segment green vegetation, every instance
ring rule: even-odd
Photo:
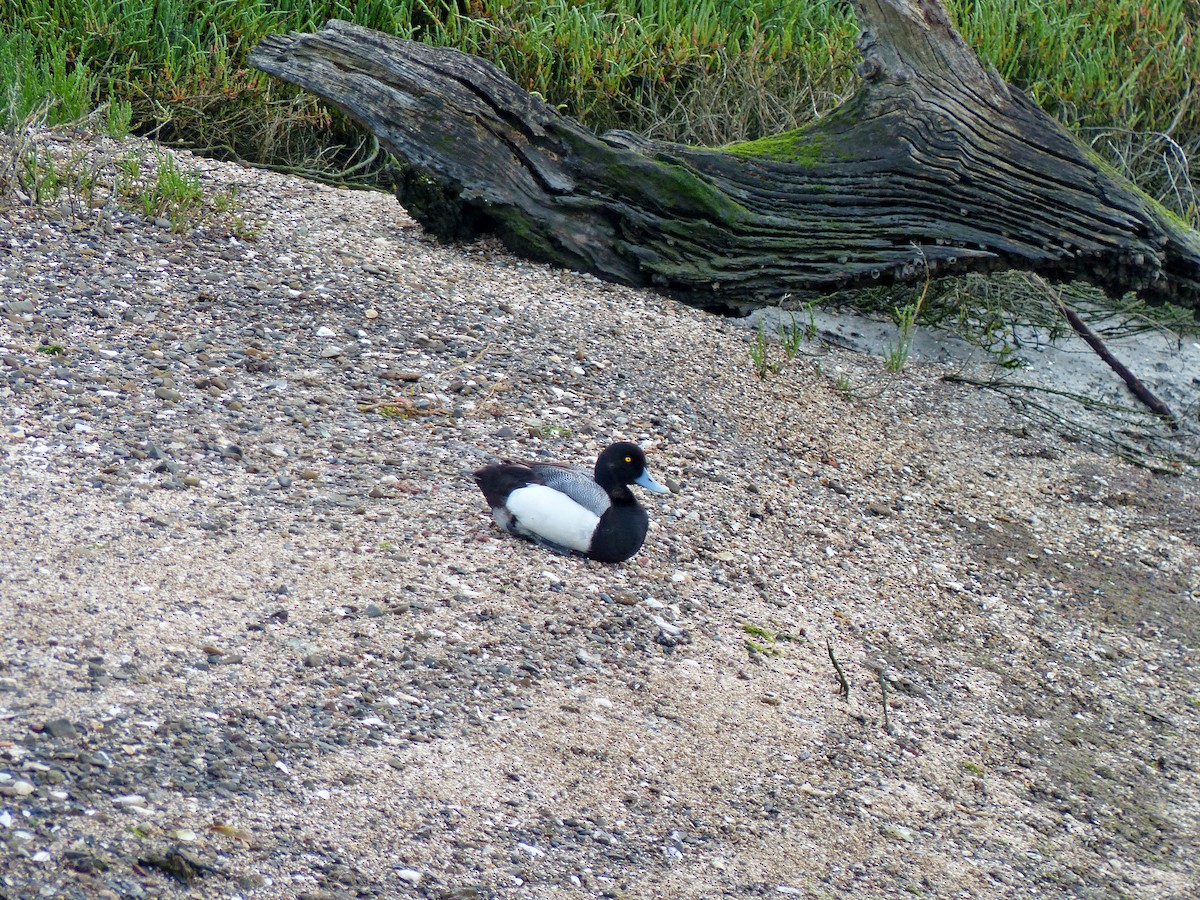
[[[894,316],[900,331],[896,344],[888,344],[884,351],[884,360],[887,371],[894,374],[898,374],[902,372],[909,358],[915,333],[915,325],[917,310],[916,305],[907,305],[894,308]]]
[[[312,31],[334,16],[404,37],[473,52],[500,65],[521,85],[598,131],[620,127],[698,143],[718,144],[794,127],[832,105],[850,82],[855,28],[848,6],[826,2],[794,3],[787,0],[595,0],[374,0],[360,4],[337,0],[304,4],[289,0],[170,0],[106,3],[95,0],[16,0],[0,10],[0,98],[0,120],[24,117],[48,94],[63,98],[50,123],[70,121],[109,97],[129,105],[133,130],[164,142],[257,162],[333,171],[372,156],[372,149],[350,123],[312,98],[247,67],[247,53],[265,34],[289,30]]]
[[[778,325],[778,341],[784,357],[784,361],[772,358],[772,343],[767,336],[764,324],[760,321],[757,331],[751,341],[749,356],[759,378],[763,378],[782,371],[785,361],[793,360],[799,353],[804,341],[812,339],[817,335],[813,310],[815,304],[811,303],[807,306],[809,313],[809,323],[802,327],[797,325],[794,313],[789,326],[780,321]]]
[[[129,153],[119,161],[119,174],[116,184],[116,192],[137,207],[149,218],[168,220],[173,231],[178,232],[199,223],[208,213],[223,219],[235,206],[236,188],[232,187],[211,196],[205,195],[198,171],[181,169],[173,153],[167,152],[155,154],[153,178],[142,178],[142,162],[135,154]]]
[[[163,219],[176,233],[202,225],[213,225],[227,233],[252,239],[254,232],[235,214],[235,188],[213,194],[204,192],[198,171],[182,168],[171,151],[148,151],[144,157],[130,148],[118,157],[112,154],[90,157],[80,150],[72,152],[54,148],[46,133],[34,130],[51,106],[47,104],[6,133],[0,132],[0,197],[10,193],[37,205],[56,205],[58,212],[76,222],[91,218],[90,211],[116,206],[136,210],[151,219]],[[111,105],[92,118],[119,127],[123,117],[119,110],[114,118]],[[53,354],[64,352],[58,344],[39,347],[40,352]]]
[[[790,317],[790,326],[786,326],[780,323],[779,328],[779,338],[785,357],[790,360],[797,356],[804,341],[813,339],[816,334],[815,321],[811,303],[809,306],[810,322],[803,329],[797,326],[794,314]]]
[[[334,16],[431,44],[457,47],[496,62],[521,85],[598,131],[620,127],[668,139],[711,145],[771,138],[834,108],[853,89],[857,26],[848,4],[829,0],[372,0],[368,2],[273,0],[123,0],[13,0],[0,10],[0,128],[23,119],[52,96],[49,124],[74,120],[107,100],[126,128],[170,144],[257,162],[331,172],[366,162],[354,175],[368,181],[384,162],[349,122],[317,101],[248,67],[245,57],[264,34],[289,30],[312,31]],[[1196,0],[1098,0],[1083,7],[1068,0],[949,0],[950,10],[964,35],[1005,78],[1025,91],[1193,225],[1200,215],[1186,167],[1200,145],[1200,59]]]
[[[774,635],[766,629],[761,626],[756,625],[752,623],[744,623],[742,627],[743,631],[749,636],[769,642],[774,642]]]
[[[749,356],[757,374],[761,380],[769,375],[779,371],[779,364],[771,359],[770,348],[763,324],[760,320],[758,329],[752,341],[749,351]]]
[[[200,206],[203,196],[198,173],[181,171],[173,154],[167,153],[159,158],[154,182],[139,190],[135,188],[138,165],[136,158],[131,158],[132,165],[126,168],[134,177],[123,185],[123,189],[140,200],[143,213],[150,218],[166,217],[171,221],[173,230],[178,230],[180,223],[194,210]]]
[[[884,353],[885,364],[888,371],[896,375],[902,372],[910,357],[915,333],[916,323],[929,292],[930,281],[927,275],[922,291],[915,303],[893,306],[893,315],[899,328],[899,335],[896,343],[887,347]]]
[[[756,653],[765,656],[780,656],[781,652],[775,645],[775,637],[765,628],[749,623],[743,623],[742,628],[747,637],[743,639],[746,651],[752,654]]]
[[[778,644],[803,640],[786,631],[773,632],[764,627],[753,623],[747,622],[742,624],[742,630],[747,637],[743,639],[744,645],[748,652],[756,653],[768,656],[779,656],[783,654]]]

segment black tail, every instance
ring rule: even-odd
[[[533,472],[526,466],[515,464],[498,464],[486,466],[474,472],[473,477],[491,508],[504,507],[509,495],[514,491],[531,483]]]

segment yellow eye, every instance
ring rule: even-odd
[[[625,462],[627,463],[631,463],[632,462],[632,458],[630,456],[626,456],[625,458]]]

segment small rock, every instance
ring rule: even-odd
[[[78,732],[74,725],[68,720],[64,718],[60,718],[47,721],[44,727],[45,732],[54,738],[65,739],[78,737]]]
[[[405,382],[411,383],[420,381],[421,377],[421,373],[409,370],[389,370],[379,376],[386,380]]]
[[[880,827],[880,832],[884,835],[893,839],[908,843],[913,843],[916,839],[916,832],[904,826],[892,823],[883,823]]]
[[[595,654],[589,652],[583,648],[578,648],[575,655],[577,660],[581,665],[590,666],[600,665],[602,661],[601,657]]]

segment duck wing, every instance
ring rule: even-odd
[[[607,493],[594,479],[591,473],[583,468],[559,464],[538,462],[527,464],[532,477],[530,482],[542,485],[564,494],[596,516],[601,516],[611,507],[611,501]]]

